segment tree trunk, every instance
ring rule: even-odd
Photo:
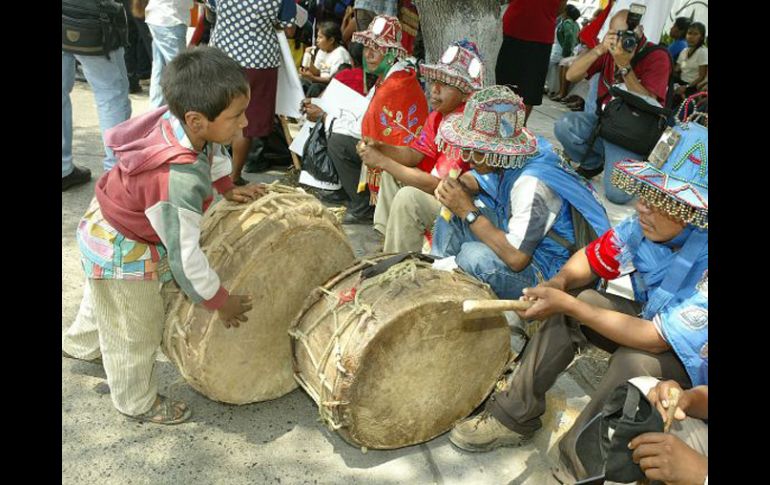
[[[502,43],[502,18],[500,0],[414,0],[418,10],[427,63],[436,63],[443,52],[452,42],[466,38],[477,44],[485,66],[485,86],[495,85],[495,67],[499,50]]]

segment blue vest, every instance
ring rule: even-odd
[[[579,176],[554,153],[551,143],[541,137],[537,137],[538,147],[538,154],[525,162],[522,168],[507,169],[500,172],[481,175],[473,173],[479,184],[481,191],[477,198],[496,213],[495,226],[504,231],[508,232],[508,222],[511,216],[511,189],[518,178],[523,175],[532,176],[540,180],[561,197],[563,203],[559,214],[552,228],[558,235],[572,243],[575,242],[570,206],[575,207],[593,228],[597,235],[604,234],[610,227],[606,213],[598,197],[590,185]],[[546,279],[553,277],[563,266],[570,257],[568,250],[549,237],[544,237],[537,247],[532,257],[533,263]]]
[[[708,258],[708,231],[688,225],[676,238],[665,243],[658,243],[646,240],[635,215],[618,225],[615,229],[619,236],[626,244],[636,271],[631,274],[637,301],[646,302],[641,315],[646,320],[658,319],[664,337],[674,350],[684,365],[694,386],[707,383],[708,361],[707,347],[708,337],[708,305],[707,282]]]

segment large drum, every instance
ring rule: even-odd
[[[247,294],[252,296],[253,308],[239,328],[226,329],[217,314],[195,304],[178,290],[167,298],[167,317],[163,342],[164,351],[190,385],[209,398],[226,403],[241,404],[277,398],[297,388],[292,371],[290,342],[287,329],[311,290],[351,264],[354,259],[353,251],[336,218],[312,196],[288,187],[271,185],[267,195],[248,205],[223,200],[211,207],[202,218],[201,246],[210,264],[231,294]]]
[[[429,263],[412,256],[373,276],[394,260],[386,255],[357,263],[313,292],[290,328],[296,378],[317,404],[322,420],[351,444],[368,448],[391,449],[427,441],[447,431],[459,420],[470,414],[488,395],[505,369],[510,353],[510,336],[506,319],[501,315],[471,320],[463,318],[462,303],[464,299],[488,299],[496,298],[488,286],[462,273],[434,270]]]

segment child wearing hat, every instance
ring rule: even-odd
[[[430,233],[441,206],[433,194],[441,179],[453,172],[454,177],[468,170],[470,166],[458,157],[451,157],[438,149],[435,139],[439,127],[445,116],[454,113],[462,113],[469,96],[483,87],[483,67],[476,44],[465,40],[454,43],[448,47],[437,64],[420,66],[421,75],[431,82],[430,101],[434,110],[429,115],[418,137],[405,147],[394,146],[376,142],[359,145],[358,153],[368,168],[383,170],[383,177],[392,178],[399,187],[390,204],[379,203],[375,210],[374,228],[385,235],[384,252],[421,251],[425,235]]]
[[[154,369],[156,351],[161,343],[166,313],[160,291],[161,284],[173,279],[191,300],[217,313],[225,327],[238,327],[251,308],[249,297],[228,294],[200,247],[200,220],[213,199],[213,188],[231,201],[246,202],[262,195],[262,186],[235,187],[230,177],[231,161],[221,145],[229,144],[247,124],[245,112],[249,103],[250,91],[248,81],[238,64],[216,47],[199,47],[182,52],[166,66],[161,82],[164,97],[169,105],[124,122],[107,132],[105,139],[118,158],[118,164],[97,182],[95,197],[78,227],[77,238],[87,279],[84,295],[76,320],[63,337],[62,349],[64,357],[103,362],[112,401],[118,411],[134,420],[159,424],[177,424],[188,419],[192,413],[185,403],[160,396]]]
[[[493,86],[475,93],[468,102],[463,113],[448,116],[438,129],[439,147],[469,163],[473,169],[456,180],[446,177],[436,188],[436,197],[453,215],[448,221],[438,217],[434,228],[432,254],[444,258],[451,257],[462,270],[489,284],[499,298],[519,298],[523,289],[555,275],[574,251],[576,224],[585,220],[589,229],[600,235],[610,227],[607,216],[592,188],[566,165],[553,150],[549,142],[523,127],[525,115],[523,101],[506,86]]]
[[[558,474],[580,480],[587,475],[576,453],[576,438],[583,427],[597,414],[612,391],[631,378],[642,375],[674,380],[685,388],[708,384],[708,135],[706,127],[689,122],[666,130],[646,162],[626,160],[615,165],[612,181],[618,188],[638,197],[637,212],[574,254],[558,273],[536,287],[523,290],[524,298],[534,301],[534,306],[518,314],[525,320],[545,320],[524,350],[508,389],[492,395],[483,413],[456,425],[449,438],[454,444],[466,450],[487,451],[500,446],[517,446],[529,440],[539,428],[546,406],[545,395],[581,348],[590,342],[613,354],[608,370],[586,406],[559,444],[561,463]],[[587,288],[600,278],[614,279],[624,275],[631,275],[636,301]]]

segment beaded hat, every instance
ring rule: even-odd
[[[366,30],[353,33],[352,40],[354,42],[360,43],[367,47],[374,49],[384,54],[391,51],[395,53],[397,57],[401,58],[406,56],[406,51],[402,44],[402,28],[400,23],[396,17],[384,15],[377,15],[372,21]]]
[[[437,140],[438,147],[448,155],[454,157],[461,157],[465,162],[470,161],[470,156],[462,152],[467,151],[485,153],[481,162],[474,157],[474,163],[482,163],[495,167],[510,168],[521,167],[526,160],[537,153],[537,138],[524,125],[525,109],[522,99],[508,87],[496,85],[481,90],[473,94],[467,103],[463,113],[448,115],[440,125]]]
[[[467,94],[483,89],[483,65],[476,44],[464,40],[453,43],[442,55],[438,64],[424,64],[420,66],[420,72],[422,76],[430,80],[435,80],[454,87]]]
[[[613,184],[628,193],[637,195],[646,202],[673,217],[703,229],[708,229],[708,128],[694,122],[686,122],[675,126],[667,128],[645,162],[627,159],[617,163],[613,171],[611,180]]]

